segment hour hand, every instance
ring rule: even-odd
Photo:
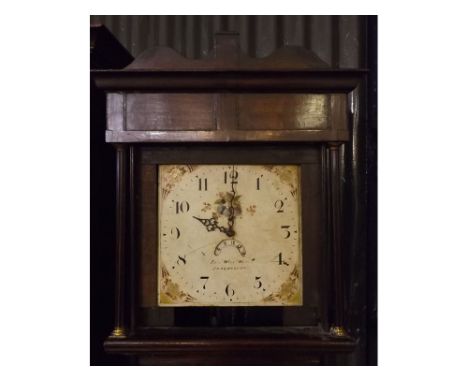
[[[217,220],[214,218],[207,219],[199,218],[195,216],[192,217],[194,218],[203,224],[208,231],[210,232],[220,228],[217,223]]]
[[[216,218],[211,218],[207,219],[199,218],[195,216],[192,217],[197,220],[203,224],[207,230],[207,231],[211,232],[217,229],[225,234],[230,237],[234,235],[234,232],[230,226],[229,230],[224,227],[218,225],[217,220]]]

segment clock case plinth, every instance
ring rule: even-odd
[[[116,147],[117,161],[115,327],[104,345],[108,352],[135,356],[139,364],[259,364],[325,364],[338,354],[352,352],[356,343],[346,330],[343,236],[344,227],[342,221],[344,168],[343,151],[350,138],[353,125],[350,100],[354,99],[366,72],[358,70],[333,70],[312,53],[298,48],[286,47],[263,59],[246,58],[240,51],[237,34],[216,34],[215,47],[211,56],[201,60],[188,60],[169,48],[155,48],[144,53],[123,70],[98,70],[91,73],[96,86],[107,92],[107,120],[106,141]],[[150,327],[139,322],[138,313],[143,288],[155,288],[155,281],[142,282],[138,271],[140,230],[144,229],[136,211],[142,185],[138,182],[139,164],[188,163],[295,163],[306,167],[318,159],[321,171],[321,205],[303,205],[303,216],[307,216],[309,208],[319,208],[323,211],[322,262],[327,264],[322,270],[320,289],[322,306],[320,324],[311,326],[250,326],[236,325],[236,321],[222,325],[198,327],[196,322],[191,325]],[[326,95],[327,110],[321,117],[310,110],[315,95]],[[302,234],[307,238],[307,227]]]

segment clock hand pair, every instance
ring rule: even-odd
[[[233,228],[235,221],[235,211],[233,203],[236,195],[236,191],[234,185],[234,184],[238,182],[234,180],[237,178],[236,173],[234,165],[232,168],[231,181],[231,198],[229,202],[229,206],[228,209],[229,213],[228,220],[228,228],[222,227],[224,226],[219,226],[216,218],[205,219],[194,216],[192,217],[194,218],[204,225],[207,231],[211,232],[217,229],[221,232],[226,234],[229,238],[235,235],[235,232]]]

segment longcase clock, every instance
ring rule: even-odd
[[[95,71],[92,78],[107,94],[107,122],[106,141],[115,147],[117,154],[117,229],[115,326],[104,345],[107,351],[132,356],[140,365],[305,365],[326,364],[337,355],[352,352],[356,341],[348,334],[345,308],[343,233],[348,229],[342,222],[344,176],[340,152],[350,139],[350,94],[359,86],[363,73],[354,70],[331,70],[314,54],[298,48],[285,47],[264,59],[249,58],[240,53],[237,34],[217,34],[214,50],[210,57],[200,60],[187,60],[169,48],[155,48],[144,53],[123,70]]]

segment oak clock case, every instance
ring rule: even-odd
[[[263,60],[246,57],[240,52],[237,35],[219,34],[211,58],[190,61],[168,48],[157,48],[143,54],[124,70],[94,72],[93,77],[98,86],[107,92],[107,123],[106,140],[116,148],[117,176],[115,326],[104,346],[108,352],[135,356],[138,364],[164,365],[177,364],[295,364],[302,365],[325,364],[330,357],[353,351],[356,343],[346,330],[343,235],[342,215],[343,201],[343,148],[350,138],[350,101],[362,78],[360,71],[332,70],[311,52],[286,47]]]

